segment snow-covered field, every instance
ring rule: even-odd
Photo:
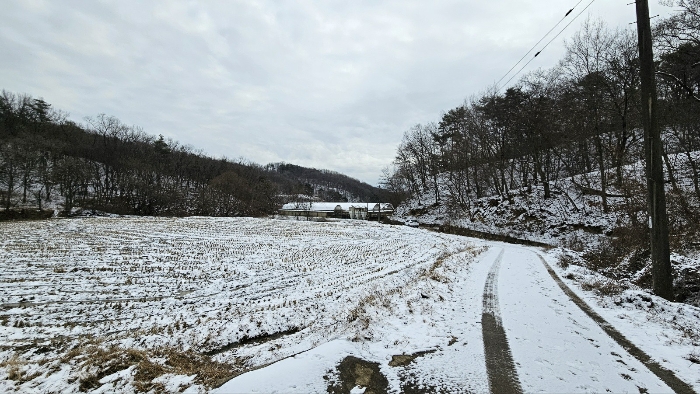
[[[609,337],[566,296],[548,274],[537,254],[541,254],[576,293],[654,360],[700,392],[700,355],[700,309],[689,305],[669,303],[635,288],[613,296],[598,295],[592,282],[606,280],[574,264],[564,267],[556,265],[562,250],[547,251],[430,232],[420,229],[348,220],[323,222],[238,218],[93,218],[4,223],[0,230],[0,392],[220,392],[333,392],[364,391],[358,386],[377,384],[390,392],[488,392],[489,384],[482,333],[482,294],[489,269],[502,258],[497,288],[502,320],[522,389],[528,392],[667,392],[668,387]],[[340,367],[354,357],[365,361],[344,369]],[[363,370],[364,375],[353,376],[348,387],[348,375]]]
[[[368,319],[362,307],[393,293],[400,293],[442,259],[471,249],[470,243],[461,238],[400,227],[353,221],[321,223],[239,218],[196,218],[174,219],[150,218],[91,218],[9,223],[2,224],[0,239],[0,344],[0,392],[12,389],[43,392],[97,389],[103,391],[132,387],[135,378],[140,388],[153,388],[151,381],[140,384],[138,370],[146,361],[161,364],[166,377],[159,385],[170,389],[214,385],[238,372],[278,360],[340,337],[365,336]],[[169,364],[169,360],[190,352],[203,354],[214,370],[208,377],[186,378],[178,374],[192,372]],[[125,359],[120,365],[97,365],[93,361],[107,349],[116,353],[109,357]],[[131,368],[129,373],[120,372],[120,366]],[[141,352],[138,357],[123,352]],[[405,297],[421,297],[414,292]]]

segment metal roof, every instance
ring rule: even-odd
[[[371,211],[377,211],[379,203],[365,203],[333,202],[293,202],[291,203],[284,204],[281,210],[292,211],[304,211],[327,212],[331,212],[337,209],[348,211],[352,208],[368,209]],[[393,210],[392,204],[388,203],[381,203],[381,211]]]

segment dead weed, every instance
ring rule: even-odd
[[[581,288],[586,291],[594,291],[597,295],[602,296],[611,296],[619,294],[623,292],[629,288],[613,280],[596,278],[596,279],[591,280],[581,283]]]
[[[84,371],[84,375],[80,380],[79,390],[88,391],[101,386],[100,380],[104,377],[129,368],[135,366],[133,376],[134,380],[133,385],[137,392],[153,392],[157,393],[166,392],[163,384],[153,381],[164,374],[185,375],[189,376],[196,375],[195,382],[208,387],[217,387],[244,371],[242,363],[232,365],[215,361],[208,356],[191,351],[184,352],[171,348],[156,349],[148,352],[135,349],[126,349],[114,346],[107,348],[95,346],[90,346],[71,350],[74,359],[77,352],[82,354],[84,360],[80,368]]]
[[[18,384],[21,384],[32,380],[39,376],[41,376],[41,372],[28,373],[24,370],[27,362],[21,359],[15,354],[8,360],[0,363],[0,368],[7,368],[8,374],[8,379],[14,381]]]
[[[689,361],[695,364],[700,364],[700,351],[696,349],[692,352],[688,354],[685,358]]]

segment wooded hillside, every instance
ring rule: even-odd
[[[284,201],[284,196],[314,193],[319,197],[347,197],[360,201],[371,201],[389,193],[338,173],[282,164],[263,166],[254,163],[212,158],[202,152],[174,141],[150,135],[137,126],[129,126],[116,118],[102,114],[78,124],[68,119],[65,113],[55,110],[44,100],[3,91],[0,97],[0,202],[6,211],[14,207],[43,207],[50,203],[58,206],[67,214],[75,207],[122,214],[155,215],[258,216],[275,212]]]
[[[549,198],[562,179],[572,179],[582,192],[599,196],[598,208],[604,213],[610,210],[609,198],[624,197],[629,201],[628,218],[632,223],[644,222],[646,208],[643,199],[635,198],[645,193],[644,178],[625,170],[625,166],[643,160],[639,68],[636,33],[631,29],[610,29],[601,21],[589,20],[566,44],[566,54],[557,66],[547,70],[538,70],[525,75],[514,85],[505,89],[493,87],[443,114],[439,122],[417,125],[405,132],[392,166],[386,174],[385,183],[389,189],[448,206],[457,215],[467,214],[478,198],[494,195],[508,200],[513,193],[542,187],[544,200]],[[689,219],[697,217],[700,207],[700,0],[677,2],[681,10],[655,27],[656,63],[660,113],[664,144],[664,160],[672,207]],[[679,182],[680,178],[693,181],[688,186]]]

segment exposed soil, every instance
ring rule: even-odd
[[[268,334],[268,333],[256,336],[250,337],[245,336],[240,340],[236,342],[228,344],[222,347],[203,353],[208,356],[211,356],[223,353],[230,350],[246,345],[251,344],[260,344],[274,340],[285,336],[294,334],[300,331],[300,329],[295,327],[289,330],[284,331],[275,333]]]
[[[379,363],[370,362],[353,356],[348,356],[336,366],[337,379],[329,379],[329,383],[327,388],[327,392],[333,394],[348,394],[353,388],[358,387],[366,388],[364,394],[377,394],[386,393],[389,387],[389,383],[385,376],[380,372]]]
[[[401,367],[409,365],[412,361],[419,357],[432,353],[436,352],[436,350],[429,350],[427,351],[423,351],[417,352],[413,354],[408,355],[404,354],[400,355],[394,355],[388,365],[392,367]]]
[[[432,393],[448,394],[451,392],[443,388],[433,386],[429,386],[422,384],[418,384],[409,378],[406,382],[402,382],[401,389],[401,394],[421,394]]]

